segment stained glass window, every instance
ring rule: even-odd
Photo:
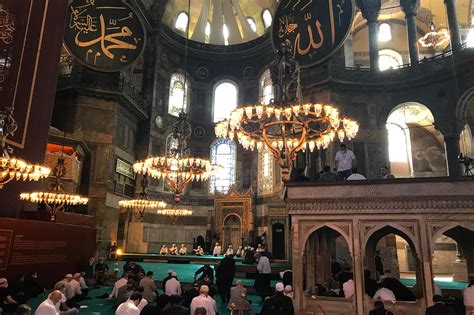
[[[227,118],[231,111],[237,107],[237,99],[238,93],[237,86],[233,83],[229,81],[225,81],[217,84],[214,93],[214,110],[213,121],[217,122]]]
[[[273,83],[271,77],[270,71],[268,68],[262,75],[260,79],[259,88],[260,103],[266,105],[270,103],[270,102],[274,97],[274,90]]]
[[[210,193],[218,192],[223,193],[227,193],[229,189],[235,182],[235,175],[236,153],[236,146],[234,142],[229,140],[222,139],[218,139],[212,143],[211,148],[211,163],[218,165],[221,167],[215,174],[211,176],[210,181]]]
[[[188,92],[188,84],[185,88],[185,79],[184,74],[180,73],[174,73],[171,77],[170,83],[169,94],[169,98],[168,113],[175,116],[178,116],[179,112],[182,110],[186,111],[187,97],[187,92],[185,98],[185,91]]]
[[[259,194],[273,193],[274,183],[274,158],[269,150],[260,150],[258,155],[259,159],[259,173],[258,184]]]

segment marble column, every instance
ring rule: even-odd
[[[462,177],[462,168],[459,162],[458,157],[460,153],[460,147],[459,143],[460,139],[460,135],[464,125],[462,122],[452,117],[454,116],[454,113],[448,111],[448,115],[451,116],[451,119],[439,123],[435,121],[435,126],[443,135],[445,146],[446,160],[447,166],[448,176],[453,177]]]
[[[378,47],[378,28],[377,21],[381,6],[381,0],[357,0],[356,3],[360,9],[364,18],[366,19],[368,24],[369,40],[370,68],[375,71],[379,70],[378,63],[378,54],[379,56]]]
[[[405,15],[407,25],[408,39],[408,45],[410,58],[410,62],[412,65],[417,63],[419,60],[418,41],[417,37],[416,20],[416,15],[420,4],[419,0],[401,0],[400,3]]]
[[[461,38],[457,16],[455,4],[455,0],[446,0],[444,1],[446,8],[447,16],[450,34],[451,43],[451,47],[455,54],[461,50]]]

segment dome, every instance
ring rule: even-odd
[[[162,20],[163,23],[176,33],[184,37],[186,36],[187,23],[189,22],[189,38],[194,41],[214,45],[231,45],[240,44],[251,41],[263,35],[270,30],[274,13],[278,4],[278,0],[191,0],[191,15],[188,14],[188,1],[184,0],[169,0],[166,5]]]

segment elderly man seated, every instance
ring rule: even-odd
[[[241,311],[249,310],[250,314],[255,314],[251,304],[247,299],[247,290],[243,285],[242,281],[241,280],[237,280],[235,286],[231,288],[230,293],[230,298],[227,307],[227,309],[232,310],[232,309],[240,312]]]

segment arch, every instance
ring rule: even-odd
[[[285,239],[286,235],[285,227],[285,223],[281,222],[278,220],[271,225],[271,229],[272,235],[271,234],[272,248],[272,252],[275,259],[283,259],[285,258],[286,246],[286,241]]]
[[[182,32],[186,33],[189,21],[189,16],[187,12],[183,11],[181,11],[176,17],[174,24],[175,29],[176,29]]]
[[[381,49],[383,50],[379,50],[379,55],[378,59],[379,67],[380,71],[390,70],[400,68],[403,64],[403,60],[402,55],[398,52],[394,50],[390,49]]]
[[[169,85],[168,102],[168,114],[175,116],[178,116],[180,111],[187,112],[187,107],[189,100],[189,80],[186,80],[186,77],[183,71],[177,69],[170,77]]]
[[[335,224],[331,223],[323,223],[316,225],[312,225],[312,227],[304,232],[301,238],[302,244],[306,244],[307,241],[311,234],[320,229],[324,227],[326,227],[336,231],[337,232],[343,237],[349,246],[350,251],[352,256],[352,250],[351,250],[353,246],[352,240],[346,232],[341,228]]]
[[[464,123],[466,120],[467,111],[471,102],[474,98],[474,87],[470,87],[472,88],[467,89],[459,98],[457,102],[455,111],[455,115],[457,119]]]
[[[412,234],[417,232],[413,232],[406,228],[398,224],[389,223],[384,225],[377,225],[368,230],[364,236],[361,243],[361,252],[364,253],[366,252],[366,247],[368,242],[372,237],[378,233],[375,237],[382,238],[382,237],[392,233],[401,237],[405,239],[411,247],[412,245],[415,250],[415,254],[417,257],[421,257],[421,249],[419,245],[416,241],[417,240],[416,235]]]
[[[241,216],[239,214],[232,212],[234,213],[229,213],[224,216],[222,223],[224,225],[227,219],[230,217],[234,216],[238,218],[241,226],[243,225],[243,222]]]
[[[219,81],[214,85],[213,92],[213,122],[217,122],[226,118],[227,118],[231,111],[235,109],[238,105],[239,89],[237,83],[228,79],[224,79]]]
[[[433,255],[434,249],[434,245],[436,241],[440,236],[445,234],[448,231],[456,228],[457,227],[463,228],[472,232],[474,232],[474,224],[468,224],[461,222],[455,222],[457,223],[452,223],[448,225],[446,225],[440,228],[431,236],[430,243],[431,246],[430,251],[431,255]]]
[[[250,16],[246,18],[247,22],[250,26],[250,28],[251,28],[253,32],[257,32],[257,26],[255,20],[251,17]]]
[[[262,20],[264,27],[265,30],[269,28],[272,24],[273,20],[273,17],[269,9],[264,9],[262,12]]]
[[[386,22],[379,24],[379,29],[378,40],[381,42],[387,42],[391,40],[392,40],[392,33],[390,24]]]
[[[270,69],[268,67],[261,75],[259,79],[259,102],[262,104],[266,105],[270,104],[271,100],[274,99],[274,90],[273,81],[272,81]]]

